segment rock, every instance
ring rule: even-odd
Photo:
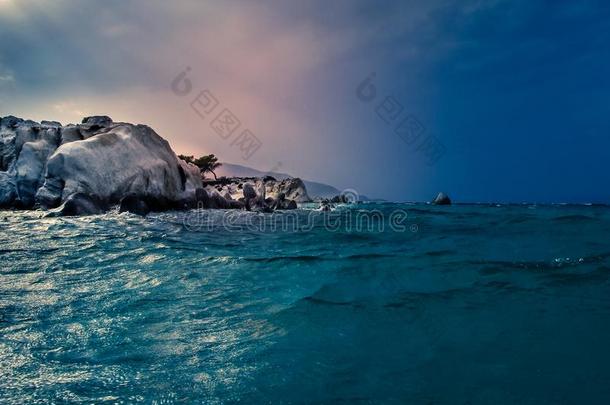
[[[197,188],[195,192],[195,196],[197,204],[197,208],[210,208],[211,202],[211,200],[208,194],[205,189],[201,188]]]
[[[252,206],[255,201],[257,197],[257,196],[256,192],[254,188],[250,183],[247,183],[243,185],[243,190],[242,188],[244,198],[245,200],[244,206],[246,210],[250,211],[252,208]]]
[[[93,116],[84,118],[81,124],[63,126],[57,121],[36,122],[9,116],[0,119],[0,206],[6,207],[55,209],[61,214],[95,213],[113,204],[120,204],[120,210],[144,215],[148,212],[172,209],[208,208],[229,209],[251,209],[261,212],[269,212],[273,209],[295,209],[298,202],[309,201],[304,184],[300,179],[287,179],[279,181],[269,175],[262,178],[223,178],[205,183],[208,187],[204,190],[199,168],[177,158],[167,142],[147,126],[113,122],[109,116]]]
[[[284,193],[287,199],[297,202],[307,202],[311,200],[307,193],[305,185],[301,179],[297,178],[291,178],[280,181],[271,181],[265,182],[266,193],[270,196],[276,198],[279,193]]]
[[[158,210],[194,207],[196,202],[195,189],[201,187],[199,168],[177,159],[167,142],[147,126],[122,123],[115,123],[107,116],[86,117],[81,124],[62,127],[57,121],[44,121],[40,124],[32,121],[9,116],[0,119],[0,204],[5,207],[31,208],[38,206],[47,209],[58,207],[74,194],[95,195],[109,204],[119,204],[124,197],[135,195],[147,204],[150,210]]]
[[[266,194],[265,185],[263,181],[257,181],[255,187],[248,183],[244,185],[243,189],[243,193],[245,200],[245,206],[246,210],[251,210],[259,212],[270,212],[273,210],[266,201]]]
[[[134,194],[131,194],[121,199],[119,212],[129,212],[137,215],[146,216],[150,212],[150,208],[147,203],[143,198],[138,196]]]
[[[433,201],[432,204],[437,205],[451,205],[452,202],[451,201],[449,197],[449,196],[442,192],[441,191]]]
[[[230,203],[219,194],[214,194],[216,195],[211,196],[212,203],[212,207],[210,208],[219,209],[229,209],[231,205]]]
[[[52,179],[47,179],[45,183],[45,187],[39,188],[36,194],[35,199],[43,209],[47,209],[56,207],[61,204],[62,191],[64,187],[64,181],[58,178]]]
[[[60,133],[61,135],[61,145],[72,142],[83,140],[83,136],[80,131],[80,127],[73,125],[69,125],[62,128]]]
[[[277,199],[273,200],[273,204],[268,204],[275,210],[288,210],[295,209],[297,208],[297,204],[294,200],[290,200],[286,199],[286,197],[284,193],[279,193]]]
[[[14,201],[17,197],[17,193],[13,178],[9,174],[5,172],[0,172],[0,207],[8,207],[13,206]]]
[[[110,117],[106,116],[93,116],[89,117],[85,117],[82,121],[80,126],[81,132],[84,140],[94,135],[99,131],[103,129],[111,127],[113,125],[113,121]]]
[[[334,196],[330,201],[331,203],[340,204],[348,204],[353,202],[355,201],[350,201],[350,200],[349,196],[345,194],[341,194],[341,195]]]
[[[318,210],[320,211],[327,212],[332,211],[335,207],[331,200],[327,199],[322,199],[320,202],[320,204]]]
[[[25,143],[39,140],[40,138],[39,128],[29,122],[19,120],[14,128],[3,128],[2,132],[0,132],[0,170],[3,171],[14,172],[14,165],[21,151],[22,147]]]
[[[113,124],[113,120],[108,116],[91,116],[83,118],[82,123],[83,124],[92,125],[100,127],[107,127]]]
[[[231,207],[231,203],[227,201],[224,197],[222,197],[218,191],[213,187],[208,186],[206,190],[209,197],[209,208],[214,209],[228,209]]]
[[[18,124],[23,122],[24,120],[20,118],[18,118],[14,116],[5,116],[7,117],[0,118],[0,127],[13,128],[15,128]]]
[[[247,183],[243,185],[243,195],[246,200],[251,199],[253,199],[257,197],[256,191],[255,191],[253,186],[251,184]]]
[[[80,193],[76,193],[69,196],[61,207],[56,212],[63,216],[99,215],[107,211],[108,207],[101,199],[96,196]]]
[[[39,140],[25,143],[22,148],[16,166],[16,182],[19,200],[23,207],[30,208],[34,205],[36,193],[44,181],[44,175],[48,158],[56,149],[59,136],[59,132],[57,128],[44,130],[46,136],[42,136]]]
[[[328,202],[322,202],[319,207],[318,210],[320,211],[327,212],[332,211],[332,205]]]
[[[42,127],[53,128],[61,128],[62,126],[62,124],[60,122],[56,121],[50,121],[42,120],[40,124],[41,124]]]
[[[174,205],[173,209],[178,210],[184,210],[193,209],[197,208],[197,202],[196,198],[195,193],[194,191],[188,193],[188,195],[185,195],[184,198],[180,199],[177,201],[175,201],[173,205]]]
[[[266,198],[266,192],[265,183],[262,181],[257,181],[256,186],[256,190],[257,198],[262,202],[264,202]]]
[[[237,200],[229,200],[228,203],[228,208],[233,209],[244,209],[245,207],[245,203],[241,201]]]
[[[284,193],[288,199],[300,202],[309,202],[311,200],[307,193],[304,182],[297,178],[289,178],[279,181],[269,176],[261,178],[249,177],[223,177],[216,180],[205,180],[204,183],[211,186],[218,186],[222,185],[222,190],[226,190],[230,193],[232,198],[236,200],[244,196],[244,185],[249,199],[261,197],[265,200],[269,198],[277,199],[278,193]],[[264,185],[264,192],[262,189]]]
[[[164,196],[156,195],[146,195],[142,197],[152,212],[161,212],[169,210],[178,209],[182,209],[185,208],[179,205],[186,199],[177,199],[179,200],[170,199]]]
[[[99,131],[94,137],[61,145],[48,160],[45,182],[35,197],[40,205],[50,207],[74,193],[96,194],[102,199],[112,203],[117,203],[125,196],[132,194],[147,198],[151,210],[174,208],[174,202],[180,201],[192,195],[197,187],[201,187],[201,179],[185,163],[181,164],[167,142],[147,126],[120,123]]]
[[[24,208],[30,208],[34,205],[36,192],[43,182],[47,159],[55,150],[59,144],[60,134],[60,128],[54,125],[42,127],[33,121],[24,121],[10,116],[7,121],[5,117],[2,122],[10,124],[7,126],[3,125],[0,134],[0,170],[5,184],[2,188],[9,187],[1,192],[3,205]]]

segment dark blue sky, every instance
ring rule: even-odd
[[[106,2],[60,0],[56,2],[1,0],[0,5],[0,115],[13,114],[35,119],[77,120],[82,114],[111,114],[115,119],[148,123],[171,142],[178,153],[217,153],[223,160],[267,170],[273,168],[377,197],[395,200],[429,200],[441,189],[459,201],[610,202],[610,175],[605,165],[610,155],[610,3],[602,1],[563,1],[445,0],[386,2],[354,0],[288,2],[272,1],[183,1],[172,3],[158,1]],[[228,143],[214,135],[183,101],[169,90],[170,81],[186,66],[192,67],[191,79],[197,89],[208,88],[265,143],[258,153],[247,161]],[[395,122],[385,124],[375,109],[389,95],[403,106],[401,117],[412,116],[425,130],[421,139],[432,139],[444,148],[444,155],[432,166],[428,155],[395,134]],[[377,98],[368,104],[356,97],[356,87],[374,71]]]

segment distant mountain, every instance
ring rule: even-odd
[[[221,167],[216,170],[216,175],[219,177],[223,176],[230,177],[258,177],[271,176],[279,180],[295,177],[284,173],[272,172],[265,172],[237,164],[223,163]],[[306,180],[302,179],[307,189],[309,196],[313,198],[317,197],[326,198],[330,198],[341,194],[341,191],[334,187],[326,184]]]

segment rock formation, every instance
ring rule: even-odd
[[[213,187],[220,193],[224,195],[228,193],[233,199],[246,198],[260,197],[264,200],[271,198],[275,200],[282,194],[284,199],[294,201],[298,203],[308,202],[312,201],[302,180],[298,178],[292,178],[281,180],[277,180],[269,175],[263,178],[249,177],[240,177],[220,178],[217,180],[205,180],[204,183],[209,187]],[[242,194],[248,193],[248,197]]]
[[[304,184],[302,180],[297,178],[290,178],[279,181],[269,175],[262,178],[248,177],[242,177],[220,178],[217,180],[203,180],[209,193],[217,192],[228,200],[235,200],[243,203],[246,210],[250,210],[264,212],[270,212],[273,210],[288,210],[297,208],[297,202],[311,202]]]
[[[195,200],[195,188],[202,188],[198,169],[178,159],[167,142],[147,126],[113,122],[110,118],[105,116],[87,117],[78,125],[61,126],[58,122],[46,121],[38,123],[9,116],[0,120],[0,206],[23,208],[55,208],[67,202],[72,195],[79,194],[89,196],[105,205],[118,203],[127,195],[154,200],[167,208],[180,206],[184,201]]]
[[[174,209],[208,208],[217,209],[251,209],[268,212],[274,209],[295,209],[298,203],[310,200],[304,185],[300,179],[293,178],[280,181],[270,178],[235,179],[231,181],[203,183],[198,167],[178,159],[168,143],[148,126],[116,122],[107,116],[84,117],[81,124],[62,126],[59,122],[49,121],[36,122],[8,116],[0,119],[0,208],[49,209],[51,215],[82,215],[103,213],[113,205],[120,205],[119,211],[143,215],[151,211]]]
[[[432,202],[432,204],[437,205],[451,205],[451,200],[449,197],[449,196],[442,192],[440,192],[437,196]]]

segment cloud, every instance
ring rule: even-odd
[[[10,94],[15,92],[16,85],[16,81],[14,75],[0,64],[0,105],[4,105]]]
[[[594,100],[590,104],[591,116],[602,117],[601,106],[607,106],[607,47],[604,43],[610,14],[607,3],[592,0],[571,4],[546,0],[515,2],[507,0],[435,0],[400,2],[353,0],[286,2],[274,0],[182,1],[140,0],[126,1],[60,0],[0,0],[0,78],[1,110],[33,119],[52,119],[73,122],[88,114],[110,114],[114,119],[151,124],[181,153],[211,152],[240,164],[241,156],[209,129],[209,125],[190,110],[187,100],[177,98],[170,90],[170,81],[188,65],[195,90],[210,89],[265,145],[250,164],[265,169],[280,160],[287,171],[352,188],[355,177],[364,184],[378,184],[389,170],[403,183],[425,183],[427,179],[410,178],[408,173],[424,172],[399,140],[389,138],[388,129],[375,126],[374,108],[363,110],[353,94],[358,83],[372,71],[378,72],[380,95],[395,94],[429,129],[449,144],[466,133],[469,143],[481,145],[496,128],[479,129],[482,120],[496,112],[495,118],[524,104],[514,99],[537,100],[531,111],[552,111],[551,106],[579,99]],[[384,161],[354,176],[358,163],[370,160],[372,156]],[[522,110],[530,125],[541,120]],[[564,93],[581,97],[561,97]],[[580,116],[586,115],[574,106]]]
[[[85,116],[92,115],[92,111],[83,106],[82,103],[68,102],[64,101],[53,105],[53,108],[56,112],[65,116],[70,116],[77,120],[77,121]]]

